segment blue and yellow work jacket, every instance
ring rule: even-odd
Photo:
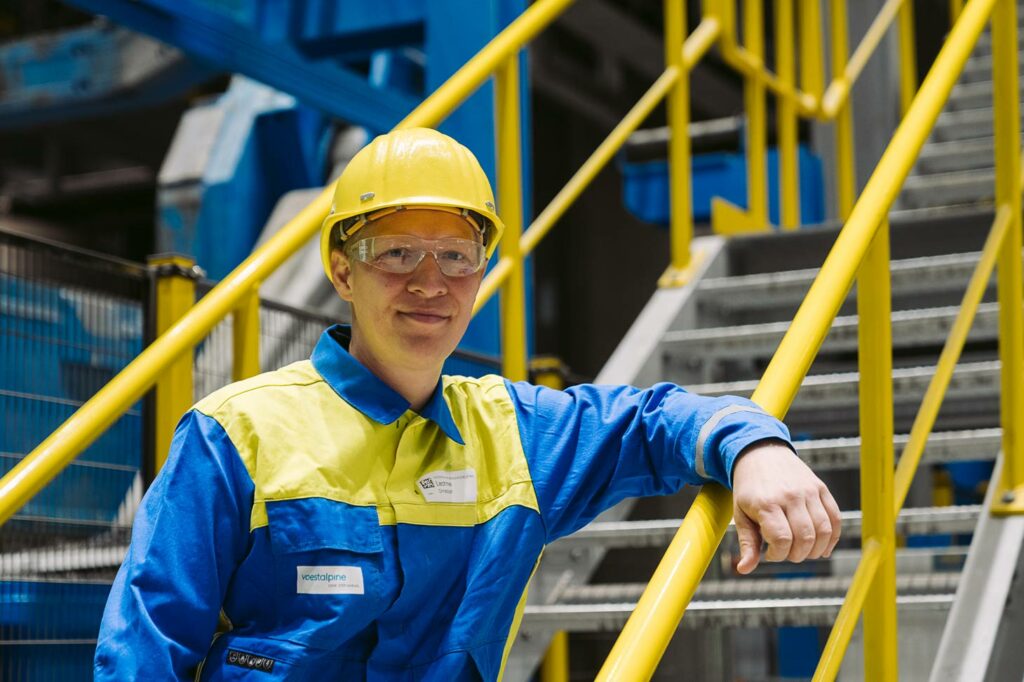
[[[96,680],[192,679],[209,680],[493,680],[499,677],[521,617],[527,584],[545,544],[575,531],[624,498],[668,493],[711,480],[729,486],[733,461],[746,446],[763,439],[789,439],[786,428],[746,399],[700,397],[668,383],[646,388],[581,385],[562,392],[496,377],[443,377],[429,403],[419,412],[346,352],[344,330],[335,326],[324,333],[310,359],[228,386],[198,403],[179,423],[168,460],[138,510],[130,550],[116,578],[104,613],[95,661]],[[231,627],[215,635],[222,614]]]

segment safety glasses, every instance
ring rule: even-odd
[[[429,240],[407,235],[388,235],[363,238],[354,243],[350,252],[354,258],[383,271],[398,274],[409,274],[415,270],[428,252],[432,254],[441,272],[447,277],[464,277],[478,272],[486,262],[486,246],[473,240],[457,238],[447,238]]]

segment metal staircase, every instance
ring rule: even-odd
[[[993,84],[992,77],[991,37],[987,31],[979,41],[933,130],[931,137],[922,151],[915,168],[905,183],[898,205],[903,209],[947,207],[956,204],[973,204],[992,201],[994,197],[994,141],[992,103]],[[1018,2],[1018,25],[1024,27],[1024,16]],[[1024,64],[1024,48],[1019,53],[1019,62]]]
[[[988,34],[978,45],[905,186],[892,216],[893,373],[896,453],[901,451],[993,216],[990,208],[994,195],[991,53]],[[835,230],[827,228],[796,233],[739,238],[727,243],[712,236],[693,243],[701,263],[690,286],[656,292],[597,380],[642,385],[664,380],[677,382],[698,393],[750,395],[835,238]],[[961,580],[970,534],[993,523],[979,504],[932,507],[934,466],[957,461],[993,461],[1000,451],[997,320],[993,281],[979,310],[897,530],[911,544],[944,544],[917,538],[947,537],[945,546],[907,546],[897,554],[901,673],[908,679],[925,679],[935,663],[943,628],[959,587],[964,599],[976,598],[986,568],[973,559],[971,577]],[[621,628],[643,589],[650,567],[642,554],[647,547],[662,551],[671,539],[693,494],[684,492],[656,503],[624,503],[575,535],[550,546],[535,577],[519,640],[512,652],[506,680],[527,679],[553,632],[614,633]],[[759,638],[764,652],[768,629],[792,626],[829,626],[837,614],[858,554],[859,511],[844,514],[844,541],[829,561],[812,562],[795,575],[783,565],[763,566],[750,578],[734,573],[735,538],[727,537],[680,626],[696,635],[677,637],[662,661],[671,670],[674,656],[688,659],[704,680],[770,677],[766,663],[751,666],[740,653]],[[831,485],[844,509],[855,508],[859,460],[856,291],[851,292],[787,417],[802,458]],[[862,679],[861,652],[853,651],[846,658],[841,679]],[[990,531],[975,534],[974,554],[991,554],[992,537],[1005,537]],[[1013,560],[1004,586],[988,603],[1000,608],[1013,580]],[[610,646],[612,635],[591,636],[598,649]],[[1020,538],[1008,553],[1020,556]],[[959,622],[961,634],[977,622]]]
[[[704,395],[750,394],[816,272],[810,268],[751,273],[739,269],[751,264],[786,266],[785,252],[802,261],[823,248],[825,231],[735,239],[729,243],[710,237],[699,241],[706,258],[701,279],[684,289],[658,291],[597,381],[646,384],[656,380],[672,380]],[[551,631],[618,632],[643,589],[646,576],[629,566],[643,548],[668,546],[691,497],[686,492],[658,503],[658,508],[676,512],[669,519],[625,520],[629,511],[621,506],[579,533],[549,547],[539,572],[507,679],[527,679],[525,671]],[[801,565],[799,574],[778,578],[796,567],[764,565],[751,577],[738,577],[733,568],[737,545],[728,535],[691,604],[681,626],[689,630],[761,629],[800,626],[829,626],[837,615],[858,555],[859,511],[845,512],[843,541],[831,560]],[[893,266],[896,428],[898,453],[955,314],[976,255],[967,250],[899,260]],[[839,317],[787,418],[802,458],[827,480],[845,510],[856,506],[859,457],[855,317]],[[925,465],[968,460],[994,460],[1000,448],[995,319],[983,303],[924,459]],[[900,618],[914,619],[915,651],[900,651],[904,672],[928,670],[957,587],[967,548],[963,543],[936,547],[907,547],[897,556]],[[931,481],[920,475],[897,530],[906,537],[971,534],[982,512],[979,505],[931,507]],[[929,232],[931,248],[962,249],[969,240],[970,225],[991,220],[984,208],[935,230],[933,221],[909,214],[893,217],[893,252],[905,252]],[[725,637],[711,656],[739,654],[740,639]],[[586,579],[607,558],[597,583]],[[751,262],[744,255],[755,251],[766,257]],[[673,648],[664,659],[670,667]]]

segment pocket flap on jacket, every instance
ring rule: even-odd
[[[359,553],[377,553],[383,550],[377,511],[375,507],[361,507],[322,498],[308,498],[296,500],[267,501],[266,505],[272,550],[277,554],[332,549],[344,550]]]

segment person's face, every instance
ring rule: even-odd
[[[429,252],[410,274],[398,274],[385,271],[336,251],[331,256],[333,282],[339,296],[352,304],[354,330],[360,342],[376,361],[388,363],[389,367],[420,369],[441,365],[456,347],[470,322],[473,306],[485,269],[464,277],[447,277],[440,270],[433,256]],[[411,209],[386,215],[358,231],[351,239],[391,235],[410,235],[426,239],[453,237],[475,240],[480,239],[473,227],[462,217],[448,212],[425,209]]]

